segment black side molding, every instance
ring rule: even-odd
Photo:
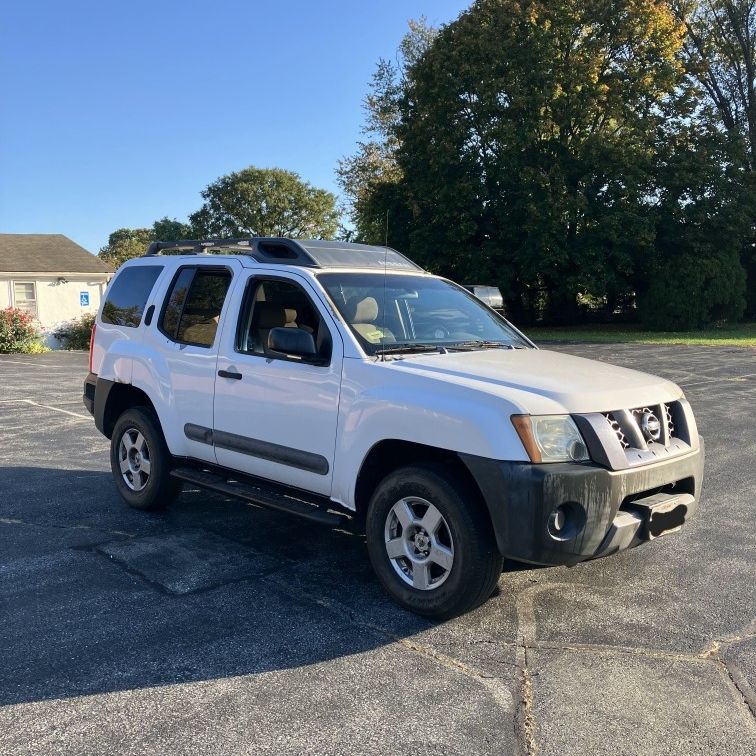
[[[209,428],[193,424],[185,424],[184,429],[185,436],[191,440],[270,461],[322,475],[327,475],[330,470],[328,460],[324,457],[314,453],[218,430],[214,431]]]

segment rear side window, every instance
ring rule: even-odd
[[[160,330],[172,340],[181,343],[207,347],[213,346],[222,308],[231,280],[231,273],[226,269],[186,267],[179,270],[169,292],[160,322]]]
[[[106,298],[102,309],[101,318],[102,322],[121,326],[138,327],[147,302],[153,287],[164,266],[154,265],[143,265],[126,268],[118,274],[106,292]]]

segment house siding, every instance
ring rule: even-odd
[[[37,317],[46,343],[52,347],[59,346],[50,333],[60,325],[84,314],[97,312],[110,275],[100,274],[65,274],[13,273],[5,272],[0,274],[0,308],[13,306],[13,282],[34,282],[36,287]],[[80,292],[89,292],[89,306],[83,307],[80,303]],[[61,282],[59,278],[65,278],[66,282]]]

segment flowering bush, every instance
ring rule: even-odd
[[[64,349],[75,350],[89,350],[91,332],[95,319],[95,314],[85,314],[66,323],[60,326],[53,332],[53,336],[61,342]]]
[[[17,308],[10,307],[0,310],[0,353],[36,352],[42,351],[41,346],[40,335],[34,316]]]

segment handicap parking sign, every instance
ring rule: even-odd
[[[90,296],[88,291],[80,292],[80,307],[89,307],[90,301]]]

